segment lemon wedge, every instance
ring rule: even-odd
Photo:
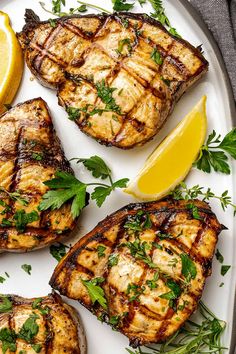
[[[143,168],[139,173],[134,180],[130,182],[125,192],[132,195],[137,198],[143,200],[156,200],[165,196],[179,184],[186,176],[190,170],[199,152],[200,148],[205,141],[207,128],[206,105],[206,96],[203,96],[202,98],[192,110],[161,143],[148,158]]]
[[[8,15],[0,10],[0,113],[5,110],[4,104],[9,104],[12,102],[15,95],[18,89],[21,79],[23,71],[23,58],[21,49],[15,34],[13,30],[10,25],[10,21]]]

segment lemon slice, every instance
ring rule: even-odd
[[[139,173],[134,180],[130,182],[124,192],[131,194],[137,198],[143,200],[155,200],[165,196],[179,184],[186,176],[191,168],[193,163],[197,157],[199,151],[205,140],[207,128],[206,105],[206,96],[203,96],[199,102],[192,110],[161,143],[154,151],[147,160],[143,168]]]
[[[18,89],[21,79],[23,71],[23,58],[21,49],[15,34],[10,25],[10,21],[8,15],[0,10],[0,113],[5,110],[4,104],[9,104],[12,102],[15,95]]]

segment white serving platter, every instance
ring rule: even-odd
[[[231,90],[219,51],[206,27],[186,0],[170,0],[163,2],[172,24],[182,36],[196,46],[202,44],[205,55],[210,64],[210,68],[208,74],[188,92],[181,99],[164,127],[153,140],[144,146],[128,151],[102,146],[95,141],[81,133],[75,124],[69,121],[65,112],[57,103],[57,98],[54,92],[41,86],[26,67],[20,89],[14,103],[18,103],[40,96],[47,102],[50,108],[57,133],[62,142],[67,158],[80,157],[88,157],[96,154],[105,159],[112,169],[115,179],[124,177],[133,178],[139,170],[147,157],[157,145],[176,125],[205,93],[208,97],[207,107],[208,117],[208,129],[210,133],[214,129],[224,136],[233,126],[234,107]],[[221,223],[227,226],[228,230],[221,233],[218,246],[225,258],[225,264],[232,265],[231,269],[223,278],[220,274],[220,265],[214,258],[213,273],[207,282],[203,297],[204,301],[220,319],[227,321],[227,326],[223,339],[224,345],[229,348],[224,353],[233,353],[234,349],[236,334],[234,323],[234,310],[236,279],[236,230],[232,210],[223,211],[217,202],[212,202],[211,206],[216,213]],[[48,248],[26,254],[0,254],[0,276],[6,271],[10,276],[0,287],[0,293],[12,293],[27,297],[42,296],[48,294],[51,290],[48,282],[57,261],[50,255]],[[66,300],[79,310],[84,324],[88,342],[88,354],[125,354],[128,341],[124,336],[111,330],[106,324],[102,324],[84,308],[74,301]],[[133,198],[117,190],[106,202],[100,210],[92,203],[84,210],[79,221],[79,232],[66,244],[73,244],[90,230],[107,215],[130,202],[134,202]],[[212,188],[218,195],[227,189],[235,202],[235,165],[231,162],[233,173],[229,176],[213,173],[209,175],[193,169],[187,179],[188,186],[196,184]],[[20,31],[24,23],[24,13],[26,8],[32,8],[42,19],[46,20],[50,15],[43,11],[39,4],[38,0],[0,0],[0,10],[9,13],[14,31]],[[73,164],[77,176],[81,179],[92,178],[84,170]],[[90,0],[94,3],[111,10],[111,0]],[[23,263],[32,264],[32,276],[27,274],[20,268]],[[150,13],[151,8],[146,4],[142,9],[137,7],[137,12],[143,12]],[[77,3],[72,0],[67,0],[68,7],[72,7]],[[51,0],[45,0],[46,7],[51,8]],[[224,287],[219,287],[221,282],[225,283]]]

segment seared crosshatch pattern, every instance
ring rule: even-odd
[[[27,205],[22,205],[22,201],[15,201],[9,197],[5,191],[0,192],[0,251],[6,250],[11,251],[28,251],[32,249],[42,247],[55,240],[59,239],[62,235],[67,233],[74,227],[69,204],[64,206],[60,210],[41,212],[38,210],[38,206],[48,188],[42,183],[53,177],[56,170],[61,170],[73,173],[68,162],[65,157],[59,141],[55,133],[46,103],[41,98],[37,98],[18,105],[7,112],[0,117],[0,187],[11,193],[16,192],[20,192],[20,197],[27,201]],[[27,213],[35,212],[39,215],[38,219],[27,225],[24,231],[20,232],[15,226],[13,220],[14,216],[20,209]],[[8,225],[9,221],[13,225]]]
[[[37,317],[35,322],[38,327],[38,333],[36,333],[34,324],[31,323],[31,326],[26,330],[24,338],[16,338],[16,353],[34,353],[39,352],[43,354],[58,354],[62,353],[69,354],[85,354],[85,343],[81,343],[80,336],[82,334],[81,329],[77,328],[78,320],[77,316],[73,311],[74,309],[63,302],[60,296],[56,294],[51,294],[46,297],[35,299],[27,299],[13,295],[8,295],[7,298],[10,302],[12,307],[9,311],[0,313],[0,331],[4,328],[13,331],[18,334],[26,321],[32,316]],[[25,339],[32,337],[31,343]],[[1,301],[5,295],[1,296]],[[0,353],[3,353],[2,349],[0,349]],[[8,353],[13,351],[7,350]],[[38,348],[37,351],[33,348]],[[36,345],[36,347],[31,347]]]
[[[112,214],[102,221],[89,233],[80,240],[69,252],[56,268],[50,282],[51,286],[62,294],[79,301],[101,319],[113,325],[112,320],[117,319],[116,328],[127,336],[133,346],[154,342],[164,341],[183,325],[196,308],[204,287],[206,277],[211,274],[211,265],[218,236],[222,228],[207,203],[196,200],[192,201],[176,201],[168,199],[163,201],[129,205]],[[104,277],[104,281],[98,284],[103,288],[107,302],[107,310],[101,307],[96,301],[94,305],[83,281]],[[132,223],[140,211],[148,223],[147,227],[138,233],[127,227],[127,223]],[[193,277],[188,279],[184,274],[181,258],[184,254],[193,265],[188,265],[186,269],[193,267]],[[171,293],[168,282],[173,281],[182,290],[175,298],[163,298],[163,294]],[[140,243],[146,242],[145,253],[132,251],[136,239]],[[198,209],[200,217],[199,221],[193,218],[191,209],[186,205],[193,203]],[[136,294],[129,290],[130,285],[134,285],[140,293],[135,300],[130,299]],[[103,246],[103,255],[99,255],[98,246]],[[156,280],[154,286],[149,286],[152,280]],[[116,261],[112,263],[111,258],[116,256]]]
[[[35,14],[28,10],[26,14],[26,25],[22,32],[18,35],[29,67],[44,85],[57,88],[59,101],[65,108],[71,107],[82,109],[76,121],[82,131],[95,138],[102,143],[123,148],[130,148],[144,143],[152,138],[161,127],[172,110],[175,103],[184,92],[207,71],[208,64],[198,49],[191,46],[188,42],[173,36],[158,22],[145,15],[125,13],[98,16],[92,15],[67,17],[56,20],[53,27],[47,22],[41,22]],[[101,111],[95,114],[94,109],[104,110],[105,105],[102,99],[98,97],[97,85],[103,83],[107,86],[114,89],[112,96],[119,107],[119,111]]]

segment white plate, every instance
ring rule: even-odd
[[[35,80],[29,80],[32,76],[26,67],[22,84],[14,103],[17,103],[40,96],[47,101],[51,110],[56,130],[61,140],[68,158],[90,156],[96,154],[104,158],[110,165],[116,178],[128,177],[133,178],[143,164],[146,158],[154,148],[177,124],[200,98],[203,94],[207,94],[208,98],[207,107],[210,133],[213,128],[218,132],[224,135],[232,128],[232,123],[230,106],[232,102],[227,80],[218,51],[201,22],[195,20],[185,6],[183,1],[164,1],[167,13],[173,24],[184,37],[196,46],[202,43],[205,55],[210,64],[210,71],[197,85],[184,95],[176,107],[173,113],[160,133],[149,143],[142,147],[127,151],[101,146],[95,141],[81,133],[75,124],[67,119],[65,111],[58,106],[55,92],[43,87]],[[216,314],[220,318],[226,320],[228,325],[224,335],[224,345],[230,347],[231,340],[236,334],[232,335],[233,317],[236,277],[235,278],[236,256],[235,227],[231,209],[224,213],[217,203],[212,202],[211,204],[220,221],[228,227],[228,231],[222,231],[218,246],[225,258],[225,263],[233,266],[224,278],[220,276],[220,264],[214,259],[213,274],[207,281],[203,299]],[[56,263],[47,249],[27,254],[2,254],[0,260],[0,275],[7,271],[10,277],[4,284],[0,284],[0,293],[13,293],[28,297],[45,295],[51,291],[48,282]],[[124,336],[113,331],[106,324],[102,324],[85,309],[74,301],[68,301],[78,308],[84,323],[88,341],[88,354],[125,354],[128,341]],[[79,221],[80,230],[74,239],[67,242],[74,243],[92,228],[109,213],[134,200],[120,191],[116,191],[109,199],[100,210],[92,203],[84,210]],[[1,0],[0,9],[8,13],[12,21],[13,28],[17,31],[21,30],[24,23],[24,16],[25,8],[32,8],[43,19],[47,19],[49,15],[42,10],[37,0]],[[199,171],[193,169],[187,180],[189,185],[198,184],[209,187],[219,194],[227,189],[230,195],[234,198],[233,181],[233,175],[227,176],[212,173],[210,176]],[[28,275],[20,269],[23,263],[32,264],[32,276]],[[94,3],[111,9],[110,0],[90,0]],[[82,179],[87,177],[86,172],[73,165],[74,169],[78,177]],[[51,0],[45,0],[46,5],[51,8]],[[150,7],[144,6],[143,11],[149,13]],[[219,289],[219,284],[223,281],[225,286]],[[69,7],[73,6],[73,0],[71,0]]]

